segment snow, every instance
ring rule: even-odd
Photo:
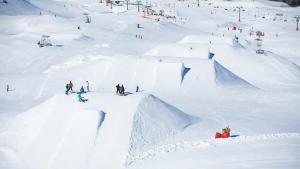
[[[164,102],[153,95],[147,96],[141,101],[133,118],[132,131],[130,138],[130,145],[129,152],[130,156],[134,156],[143,152],[150,148],[158,145],[162,141],[160,140],[165,140],[171,136],[183,130],[197,120],[197,119],[189,116],[180,110]]]
[[[112,168],[119,169],[157,168],[162,169],[170,168],[179,169],[214,168],[299,168],[300,150],[299,104],[300,96],[300,33],[295,30],[296,22],[294,17],[299,14],[299,7],[292,8],[280,2],[237,0],[232,1],[214,0],[200,1],[200,7],[197,7],[197,1],[154,0],[148,1],[158,13],[161,9],[168,15],[177,19],[167,19],[167,17],[146,15],[142,12],[137,12],[137,6],[129,5],[129,10],[124,6],[111,6],[92,0],[10,0],[0,5],[0,169],[84,169]],[[90,85],[90,92],[81,95],[89,100],[83,103],[77,101],[76,93],[82,85],[86,89],[86,80]],[[214,139],[215,134],[227,126],[231,128],[233,137],[226,139]],[[53,45],[41,48],[36,44],[46,34]],[[264,31],[261,48],[257,46],[255,31]],[[65,96],[65,85],[71,81],[74,85],[74,93]],[[121,96],[116,94],[116,84],[125,85],[125,95]],[[238,12],[237,6],[242,6],[241,22],[237,22]],[[84,23],[87,13],[91,19],[91,23]],[[214,59],[208,59],[209,51],[215,54]],[[265,54],[256,54],[257,49],[263,49]],[[238,44],[232,41],[234,36],[238,36]],[[9,92],[5,91],[9,84]]]
[[[73,101],[75,99],[62,95],[58,95],[54,96],[42,104],[19,115],[14,121],[9,124],[18,134],[15,139],[21,159],[31,168],[82,168],[88,165],[91,169],[99,165],[109,167],[122,167],[133,156],[158,145],[163,141],[174,135],[193,123],[197,119],[187,115],[181,111],[166,103],[152,95],[147,95],[143,94],[126,96],[130,98],[121,98],[112,94],[88,94],[83,96],[93,100],[84,105]],[[116,108],[111,107],[110,102],[118,100]],[[108,160],[112,158],[118,158],[118,162]],[[123,112],[119,111],[118,107],[123,107]],[[156,133],[159,128],[160,132]]]

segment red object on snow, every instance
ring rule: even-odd
[[[222,133],[222,134],[218,132],[217,131],[215,136],[216,140],[218,138],[226,138],[230,137],[230,133]]]

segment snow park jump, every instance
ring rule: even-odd
[[[300,14],[296,1],[289,4],[266,0],[240,0],[236,1],[214,0],[199,1],[195,0],[71,0],[0,0],[0,169],[201,169],[219,168],[226,169],[240,168],[271,169],[297,169],[300,164],[300,100],[300,32],[296,31],[297,19]]]

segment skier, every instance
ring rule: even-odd
[[[69,84],[66,84],[66,90],[65,94],[68,95],[69,94],[69,90],[70,90]]]
[[[139,86],[137,84],[136,91],[137,92],[139,92]]]
[[[85,102],[89,100],[87,99],[85,99],[85,98],[80,95],[82,94],[77,94],[78,101],[81,102]]]
[[[7,92],[9,92],[9,85],[7,83]]]
[[[73,91],[73,84],[70,80],[69,87],[72,93]]]
[[[80,92],[80,94],[85,93],[83,86],[81,86],[80,90],[79,94]]]
[[[88,80],[87,82],[86,80],[86,84],[87,92],[89,92],[90,91],[89,84]]]
[[[116,89],[116,94],[121,94],[120,89],[120,85],[118,83],[116,86],[117,91]]]

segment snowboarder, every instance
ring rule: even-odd
[[[86,80],[86,84],[87,92],[89,92],[90,91],[89,84],[88,80],[87,82]]]
[[[82,94],[77,94],[78,101],[81,102],[85,102],[89,100],[87,99],[85,99],[85,98],[80,95]]]
[[[7,83],[7,92],[9,92],[9,85]]]
[[[80,94],[85,93],[83,86],[81,86],[80,90],[79,94],[80,92]]]
[[[72,93],[73,91],[73,84],[70,80],[69,87]]]
[[[70,90],[69,84],[66,84],[66,90],[65,94],[68,95]]]
[[[136,91],[137,92],[139,92],[139,86],[137,84]]]
[[[120,85],[118,83],[116,86],[117,91],[116,89],[116,94],[121,94],[120,89]]]

